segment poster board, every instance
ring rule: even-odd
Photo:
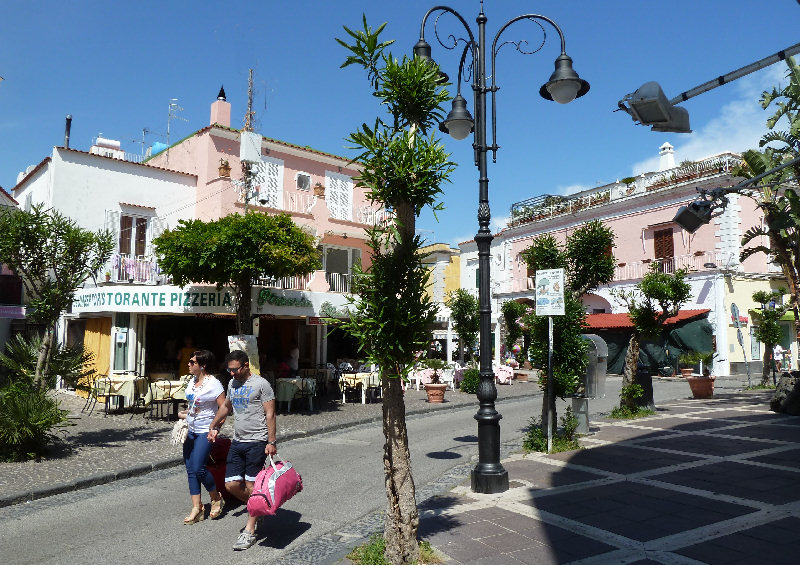
[[[545,270],[537,270],[535,275],[536,299],[536,316],[542,316],[565,315],[564,300],[564,269],[547,269]]]
[[[241,350],[248,354],[250,367],[252,372],[259,375],[261,375],[258,351],[257,340],[256,335],[230,335],[228,337],[229,351]]]

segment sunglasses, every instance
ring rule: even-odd
[[[228,368],[225,370],[229,373],[235,373],[239,372],[240,368],[241,370],[243,366],[238,366],[240,367],[232,368]]]

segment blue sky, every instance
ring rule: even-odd
[[[120,140],[125,150],[139,153],[143,127],[153,132],[146,137],[147,144],[165,139],[169,100],[177,97],[187,122],[172,120],[172,141],[209,124],[209,106],[222,83],[232,106],[232,126],[241,127],[246,105],[248,68],[255,68],[257,130],[266,136],[350,157],[344,138],[360,123],[373,121],[378,110],[363,73],[354,68],[338,69],[346,54],[333,37],[345,37],[342,26],[359,28],[363,11],[372,25],[388,22],[383,38],[397,40],[392,51],[398,56],[409,53],[418,36],[422,15],[436,2],[414,0],[251,2],[181,2],[5,1],[0,22],[0,129],[0,187],[13,188],[18,172],[49,155],[54,145],[63,145],[64,115],[73,114],[71,147],[87,150],[97,135]],[[565,33],[567,51],[581,77],[592,85],[589,94],[565,106],[543,100],[537,93],[552,71],[559,46],[556,33],[547,28],[547,41],[539,53],[525,57],[506,45],[497,57],[497,163],[489,163],[489,189],[493,220],[502,221],[512,203],[538,194],[563,194],[600,185],[656,167],[658,147],[667,140],[675,146],[677,161],[753,147],[764,130],[767,113],[756,103],[761,91],[781,81],[786,66],[781,63],[686,102],[694,134],[662,134],[634,124],[626,114],[613,112],[619,99],[649,80],[658,80],[669,97],[798,42],[800,6],[796,0],[676,0],[669,2],[622,0],[545,0],[537,2],[486,0],[485,5],[489,41],[505,21],[524,13],[536,12],[555,20]],[[459,166],[444,194],[445,209],[438,221],[426,213],[417,224],[427,239],[453,244],[473,238],[477,227],[477,170],[474,166],[471,139],[458,142],[447,137],[445,144]],[[457,73],[458,55],[436,44],[432,20],[425,30],[434,58],[452,78]],[[539,44],[542,30],[523,21],[508,28],[502,38]],[[481,3],[477,0],[456,0],[449,3],[473,25]],[[460,24],[443,17],[440,32],[463,36]]]

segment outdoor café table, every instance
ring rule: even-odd
[[[427,384],[431,382],[432,377],[434,370],[429,368],[424,369],[420,369],[412,371],[409,375],[410,380],[415,383],[416,390],[419,390],[421,384]]]
[[[508,365],[502,364],[504,365],[495,366],[494,371],[496,379],[497,384],[511,384],[513,377],[513,368]]]
[[[169,399],[178,400],[185,400],[186,388],[189,378],[185,377],[180,380],[157,380],[152,382],[153,385],[146,401],[149,404],[151,400],[165,400]]]
[[[373,386],[378,386],[380,381],[377,373],[367,372],[360,373],[345,373],[341,375],[341,380],[344,385],[354,388],[361,384],[362,388],[361,392],[362,398],[362,404],[366,404],[366,388]],[[345,389],[343,385],[342,390],[342,402],[346,404]]]
[[[134,375],[113,375],[97,379],[94,383],[97,397],[111,396],[120,398],[121,403],[119,408],[123,408],[133,406],[136,398],[147,394],[147,380]]]
[[[313,397],[316,391],[316,378],[295,377],[293,378],[278,378],[276,382],[276,388],[275,392],[276,398],[276,402],[287,402],[287,409],[290,413],[291,407],[291,403],[294,398],[300,396],[300,397],[307,396],[309,400],[309,410],[313,410]]]

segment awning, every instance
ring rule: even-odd
[[[631,321],[628,313],[619,313],[615,314],[602,313],[598,314],[588,314],[586,318],[585,328],[597,330],[604,329],[633,329],[633,324]],[[711,311],[708,309],[692,309],[690,310],[680,310],[676,316],[668,318],[665,322],[666,326],[702,317]]]
[[[26,319],[25,306],[0,306],[0,318],[13,319]]]

